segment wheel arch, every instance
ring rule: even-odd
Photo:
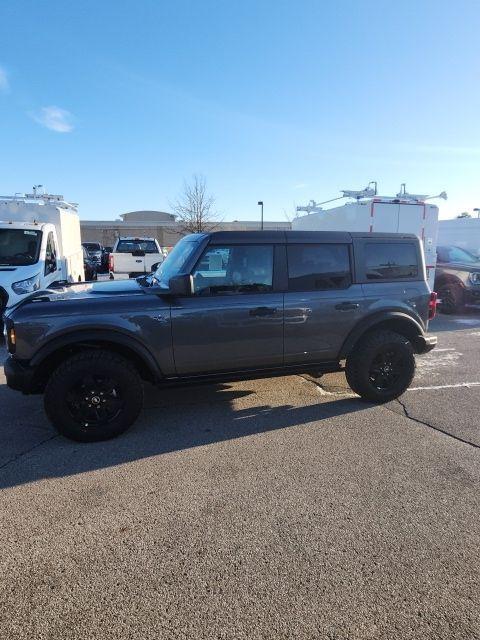
[[[436,277],[435,284],[435,288],[437,292],[443,287],[450,285],[456,285],[463,289],[465,288],[465,284],[461,278],[457,275],[448,273],[444,273]]]
[[[351,352],[362,337],[373,330],[390,330],[406,337],[412,344],[415,351],[418,351],[420,347],[417,343],[418,339],[424,335],[424,330],[420,322],[405,313],[391,311],[393,312],[384,312],[367,317],[355,327],[343,343],[339,356],[339,360],[345,359]]]
[[[162,373],[150,351],[142,344],[134,338],[115,331],[89,330],[87,331],[79,331],[64,334],[52,340],[45,345],[35,354],[30,363],[35,372],[32,382],[33,388],[37,391],[43,390],[46,382],[55,368],[69,356],[88,349],[102,349],[111,351],[128,359],[135,365],[142,379],[152,382],[156,382],[162,377]]]

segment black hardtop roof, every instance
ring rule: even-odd
[[[209,238],[210,244],[283,243],[337,243],[341,244],[350,243],[357,238],[364,238],[372,240],[383,240],[390,239],[394,240],[405,239],[416,239],[416,234],[394,233],[323,231],[269,230],[259,231],[220,231],[201,234]]]

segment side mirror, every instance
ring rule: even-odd
[[[193,288],[192,285],[192,278],[190,274],[185,274],[172,277],[169,281],[169,290],[172,295],[181,297],[190,296],[192,295]]]

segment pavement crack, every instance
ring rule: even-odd
[[[434,425],[411,415],[408,410],[405,403],[397,397],[396,402],[402,407],[404,415],[409,419],[417,423],[427,427],[433,430],[443,434],[455,440],[468,445],[474,448],[480,448],[480,445],[468,440],[464,439]]]
[[[58,434],[54,434],[39,442],[33,446],[28,449],[17,454],[12,458],[8,460],[1,465],[0,466],[0,470],[5,468],[41,446],[46,443],[54,439],[59,437]]]

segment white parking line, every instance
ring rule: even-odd
[[[439,390],[453,388],[460,388],[465,387],[467,388],[480,386],[480,382],[467,382],[465,383],[461,383],[446,385],[431,386],[415,387],[408,388],[407,391],[412,392],[410,391],[427,390]]]
[[[456,349],[454,348],[435,348],[435,353],[449,351],[456,351]]]

